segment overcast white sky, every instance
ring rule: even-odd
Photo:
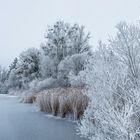
[[[92,45],[95,45],[99,39],[106,40],[109,34],[114,35],[115,31],[115,26],[118,22],[123,21],[132,22],[136,23],[140,18],[140,0],[0,0],[0,64],[7,67],[14,58],[19,55],[19,53],[27,48],[32,47],[39,47],[41,42],[44,40],[44,34],[48,24],[52,24],[59,19],[68,22],[72,23],[76,23],[85,25],[86,29],[91,32],[92,38]]]

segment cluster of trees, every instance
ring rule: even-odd
[[[89,33],[86,34],[84,30],[84,26],[80,26],[76,24],[72,25],[69,24],[62,21],[58,21],[53,25],[48,27],[48,28],[45,35],[45,43],[42,43],[40,49],[32,48],[22,52],[19,57],[14,60],[9,69],[6,75],[6,85],[5,83],[5,79],[1,78],[0,78],[7,89],[22,90],[26,90],[30,89],[36,91],[37,91],[50,88],[71,86],[75,81],[73,81],[71,77],[78,77],[79,72],[83,70],[86,62],[87,56],[88,56],[90,51],[89,38],[90,38]],[[77,83],[80,80],[77,80],[76,84],[80,87],[82,82]],[[2,75],[5,75],[5,72],[3,70]],[[2,89],[3,87],[0,84],[0,86]],[[2,90],[1,91],[3,94]]]
[[[4,94],[8,93],[7,84],[8,71],[0,66],[0,93],[4,93]]]
[[[85,111],[84,116],[79,125],[79,130],[81,134],[92,140],[140,140],[140,25],[131,25],[124,23],[119,23],[117,26],[118,32],[114,38],[110,38],[108,44],[105,44],[100,41],[95,52],[91,52],[89,42],[90,37],[88,33],[86,34],[83,27],[76,24],[72,25],[59,21],[53,25],[49,26],[45,35],[46,42],[42,44],[40,49],[31,48],[21,53],[19,57],[14,60],[8,71],[0,68],[0,91],[3,93],[7,93],[9,89],[21,90],[26,90],[30,89],[36,91],[40,91],[40,90],[58,87],[81,86],[86,88],[86,94],[90,99],[89,105]]]
[[[99,42],[98,49],[97,51],[93,53],[92,57],[90,58],[85,71],[85,75],[83,79],[87,86],[87,95],[91,100],[88,107],[85,112],[84,117],[80,125],[80,132],[84,135],[92,140],[140,140],[140,25],[129,25],[125,23],[121,23],[117,25],[118,31],[116,37],[109,39],[109,44],[104,44],[101,42]]]

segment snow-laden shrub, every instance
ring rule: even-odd
[[[0,94],[7,94],[8,92],[8,88],[6,84],[7,83],[0,83]]]
[[[96,139],[99,140],[109,139],[114,140],[119,140],[120,135],[122,132],[122,127],[119,119],[122,119],[122,121],[124,121],[123,117],[121,118],[122,115],[120,111],[119,113],[118,110],[117,106],[120,105],[117,103],[120,103],[119,98],[121,101],[122,95],[116,90],[118,90],[118,86],[123,86],[121,84],[123,76],[122,70],[124,70],[118,64],[116,69],[116,63],[114,58],[110,56],[107,56],[101,53],[109,53],[104,51],[106,51],[104,48],[103,52],[99,51],[100,55],[97,59],[93,58],[90,61],[88,67],[89,67],[88,72],[86,76],[86,82],[85,80],[87,87],[87,94],[91,101],[87,109],[84,114],[84,118],[81,123],[80,130],[82,134],[83,135],[90,138],[92,140]],[[110,60],[113,59],[113,61]]]
[[[31,82],[29,86],[31,91],[38,92],[42,90],[53,88],[58,86],[56,84],[56,79],[50,78],[43,80],[34,80]]]
[[[40,63],[40,71],[41,77],[45,78],[49,78],[53,76],[54,74],[53,75],[54,69],[54,64],[55,66],[54,62],[55,61],[51,59],[48,55],[44,55],[42,51],[41,50]]]
[[[60,79],[65,80],[65,86],[72,85],[70,86],[74,86],[77,87],[75,86],[82,87],[84,85],[83,81],[81,77],[82,72],[85,68],[85,65],[90,56],[88,52],[84,52],[86,53],[77,54],[71,55],[73,56],[68,56],[63,60],[62,60],[58,66],[58,72],[59,70],[58,77],[58,78],[62,78]]]
[[[9,89],[8,92],[9,95],[20,96],[22,96],[23,92],[23,90],[16,89],[18,90],[14,89]]]
[[[139,53],[140,47],[139,43],[140,37],[140,30],[139,26],[129,25],[122,23],[117,26],[118,30],[117,36],[112,40],[110,40],[110,46],[106,47],[104,44],[100,43],[99,50],[95,53],[87,66],[85,80],[87,87],[87,95],[91,100],[91,101],[84,114],[84,117],[80,125],[80,133],[85,136],[92,140],[139,140],[140,138],[140,87],[139,83],[140,77],[139,79],[140,68],[139,70],[140,60]]]
[[[81,87],[81,88],[85,87],[85,81],[83,79],[84,71],[81,71],[77,74],[79,75],[76,75],[71,72],[69,75],[69,81],[71,86],[74,87]]]

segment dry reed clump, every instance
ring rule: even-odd
[[[37,95],[37,101],[36,99],[38,106],[39,104],[40,111],[45,112],[52,113],[51,100],[51,94],[49,93],[45,94],[44,93],[40,94],[38,97]]]
[[[36,99],[36,93],[33,94],[31,91],[27,90],[23,91],[24,90],[11,90],[10,89],[9,94],[12,95],[20,97],[20,102],[25,103],[34,103]]]
[[[84,111],[88,105],[89,100],[87,96],[82,94],[82,89],[78,88],[74,88],[70,87],[72,88],[58,88],[45,91],[39,94],[41,95],[37,96],[37,103],[39,106],[40,110],[46,112],[51,113],[56,116],[59,115],[64,118],[65,117],[71,115],[73,115],[74,119],[81,119],[79,118],[83,115]]]
[[[60,114],[62,118],[65,118],[67,114],[68,115],[72,113],[72,112],[70,104],[70,99],[69,101],[68,96],[64,95],[65,96],[60,96],[59,99],[60,109],[59,107]]]
[[[22,100],[23,103],[30,103],[30,104],[35,102],[36,98],[36,95],[32,95],[34,94],[30,95],[25,95]]]
[[[51,97],[51,102],[52,112],[54,116],[57,116],[59,112],[59,95],[57,94],[52,94]]]
[[[21,102],[24,103],[30,103],[31,104],[35,102],[37,97],[37,93],[32,93],[32,92],[27,90],[27,91],[22,92],[20,96],[21,98]]]
[[[74,89],[74,93],[72,88],[71,90],[70,88],[70,92],[71,94],[69,96],[70,103],[72,112],[74,116],[74,119],[81,119],[79,118],[83,115],[84,111],[88,105],[89,100],[87,96],[82,94],[81,90],[78,89]]]

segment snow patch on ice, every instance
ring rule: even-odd
[[[14,95],[1,94],[0,95],[2,97],[9,97],[7,98],[12,97],[12,98],[15,97],[19,97]]]
[[[75,121],[70,118],[63,118],[59,116],[54,116],[50,114],[48,114],[44,115],[48,118],[51,118],[59,120],[63,120],[75,123],[77,123],[77,121]]]

